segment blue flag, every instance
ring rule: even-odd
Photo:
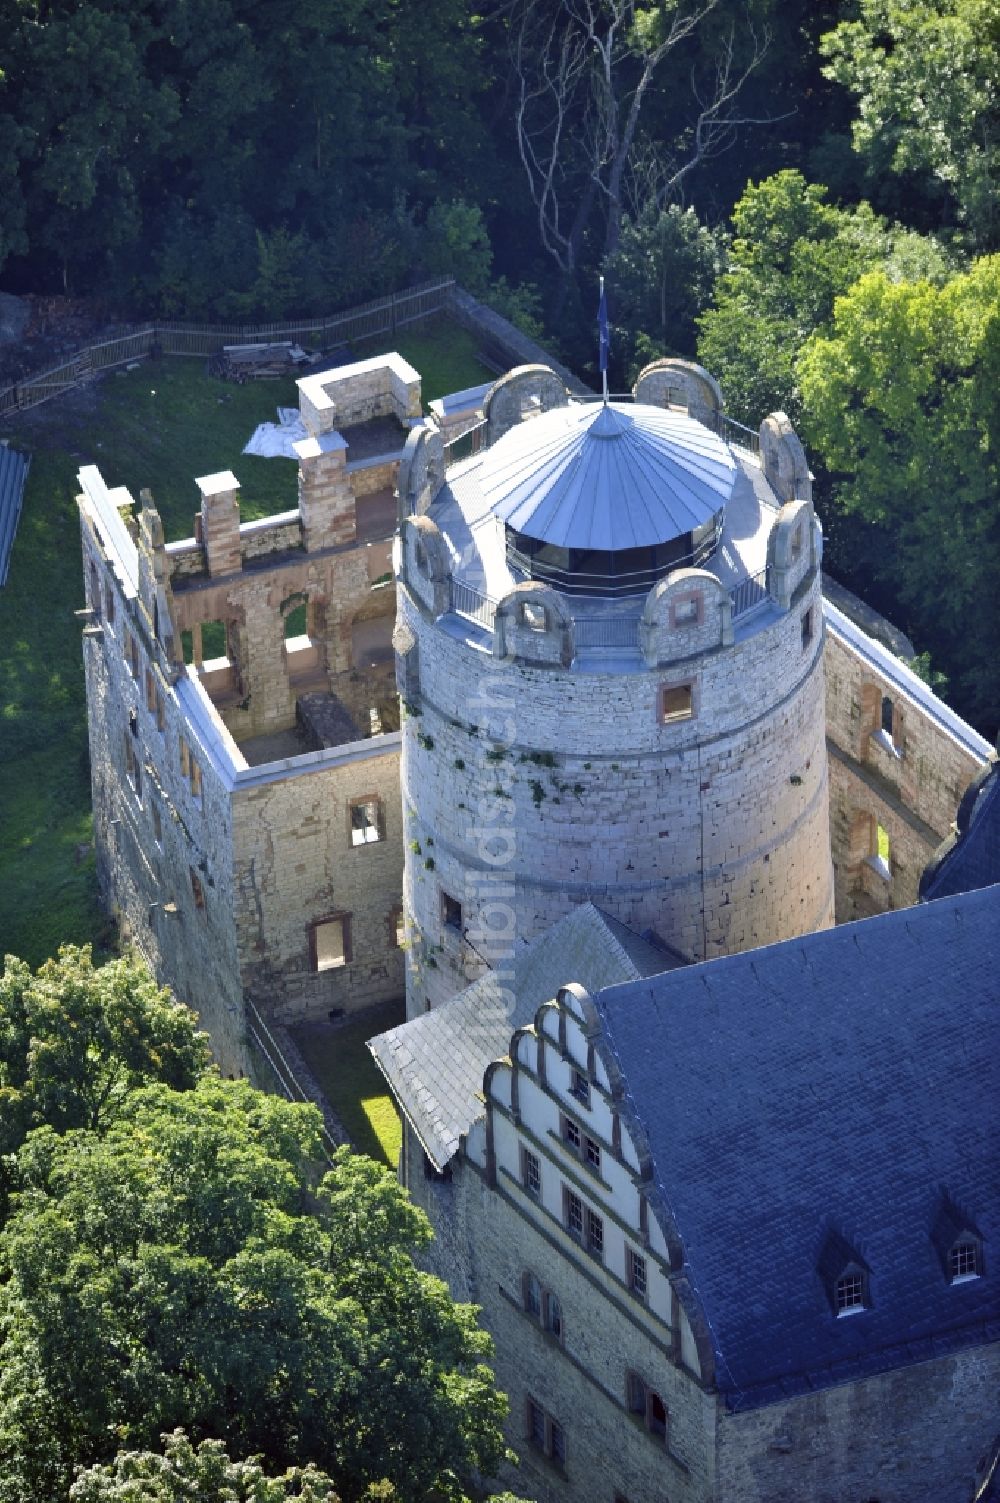
[[[607,373],[609,346],[609,331],[606,298],[602,277],[598,316],[600,345],[599,368],[602,373]]]

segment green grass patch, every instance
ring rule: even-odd
[[[439,322],[402,330],[394,336],[380,336],[357,346],[359,358],[366,358],[388,348],[394,349],[422,375],[421,393],[425,408],[432,401],[453,392],[477,386],[496,378],[496,374],[483,364],[478,354],[480,341],[471,332],[455,324]]]
[[[398,1162],[402,1139],[400,1121],[384,1078],[374,1063],[366,1045],[368,1039],[404,1021],[405,1009],[401,1000],[370,1010],[360,1022],[343,1025],[307,1024],[291,1030],[299,1049],[333,1109],[340,1118],[356,1149],[395,1168]]]

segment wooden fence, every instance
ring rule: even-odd
[[[441,311],[447,306],[454,278],[437,279],[376,300],[344,312],[292,323],[195,325],[183,323],[155,323],[126,330],[118,336],[78,350],[56,366],[24,378],[0,390],[0,419],[7,413],[25,410],[74,389],[97,375],[132,364],[149,356],[154,349],[165,355],[207,357],[228,344],[268,343],[288,340],[329,349],[383,334],[388,334]]]

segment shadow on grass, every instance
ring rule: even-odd
[[[405,1002],[400,999],[366,1011],[360,1020],[346,1024],[306,1023],[290,1029],[296,1044],[334,1111],[342,1122],[356,1150],[396,1168],[401,1146],[401,1123],[385,1081],[366,1047],[367,1040],[405,1020]]]

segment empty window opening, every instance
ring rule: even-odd
[[[835,1294],[836,1313],[839,1317],[861,1312],[865,1307],[865,1299],[864,1276],[859,1272],[851,1272],[843,1275],[836,1281]]]
[[[101,618],[102,609],[100,579],[96,563],[91,559],[90,564],[90,583],[89,602],[97,621]]]
[[[645,1300],[648,1289],[648,1279],[646,1258],[630,1247],[626,1247],[626,1276],[629,1289],[639,1298]]]
[[[199,877],[193,869],[190,869],[190,879],[192,891],[196,909],[201,910],[205,910],[205,899],[203,886]]]
[[[463,929],[463,917],[462,904],[446,892],[442,892],[442,919],[445,927],[461,933]]]
[[[801,643],[804,650],[812,641],[814,633],[813,620],[813,609],[811,607],[804,612],[801,618]]]
[[[561,1340],[563,1333],[563,1319],[560,1301],[557,1296],[546,1290],[543,1294],[543,1311],[542,1322],[545,1329],[551,1334]]]
[[[312,928],[314,967],[318,972],[340,968],[348,963],[349,955],[348,944],[349,940],[347,921],[345,917],[339,916],[317,922]]]
[[[521,624],[533,632],[545,632],[547,628],[547,613],[545,607],[539,604],[525,601],[521,606]]]
[[[127,639],[127,659],[130,672],[134,679],[138,679],[140,670],[140,656],[138,644],[134,636],[129,632]]]
[[[189,760],[190,772],[190,783],[192,795],[195,800],[200,801],[202,797],[202,775],[199,763],[192,756]]]
[[[949,1270],[952,1283],[980,1277],[979,1250],[975,1242],[966,1240],[956,1243],[949,1251]]]
[[[881,700],[881,730],[887,736],[889,740],[893,740],[894,707],[892,699],[888,696],[883,696]]]
[[[529,1397],[527,1401],[527,1437],[531,1443],[544,1452],[546,1440],[546,1432],[545,1413],[535,1400]]]
[[[226,623],[221,620],[212,620],[193,624],[191,628],[181,632],[182,649],[184,662],[199,668],[206,662],[228,661],[228,633]]]
[[[661,723],[668,723],[690,718],[693,713],[693,692],[691,683],[673,686],[664,686],[661,691]]]
[[[113,589],[109,582],[105,584],[105,613],[108,624],[112,624],[115,619],[115,598]]]
[[[352,800],[349,806],[350,824],[350,839],[352,847],[376,843],[383,839],[382,813],[380,799],[373,797],[367,797],[362,799]]]
[[[650,1432],[656,1436],[666,1445],[669,1439],[669,1412],[661,1396],[649,1386],[641,1376],[633,1372],[627,1374],[627,1405],[629,1412],[640,1418]]]
[[[307,614],[307,603],[303,600],[284,616],[284,637],[286,641],[290,639],[308,635]]]
[[[534,1153],[522,1148],[521,1153],[522,1184],[528,1193],[537,1198],[541,1193],[541,1176],[539,1159]]]
[[[540,1283],[536,1276],[527,1271],[523,1276],[522,1282],[524,1307],[527,1312],[540,1320],[542,1313],[542,1292]]]

